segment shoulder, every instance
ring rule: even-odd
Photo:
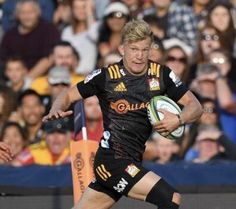
[[[40,19],[38,27],[40,29],[47,30],[47,32],[54,31],[58,31],[55,25],[54,24],[41,19]],[[45,30],[44,32],[46,32]]]
[[[155,62],[151,60],[149,60],[149,65],[148,74],[153,75],[158,75],[163,71],[167,69],[168,69],[168,67],[164,65],[157,62]]]
[[[39,142],[34,144],[30,145],[28,150],[32,152],[35,151],[41,150],[46,148],[47,146],[45,140],[43,140]]]
[[[124,73],[123,64],[122,66],[121,62],[116,62],[118,63],[114,63],[109,65],[105,68],[104,69],[111,80],[112,79],[118,79],[122,77],[123,76],[125,76],[125,71]]]
[[[193,12],[192,7],[189,6],[184,4],[179,4],[175,2],[173,2],[170,7],[170,12],[174,12],[173,13],[175,12],[190,13],[192,14]]]
[[[41,77],[40,77],[34,80],[31,84],[31,88],[38,92],[40,94],[47,94],[48,92],[48,83],[47,76],[43,76]]]
[[[7,38],[14,36],[14,37],[17,36],[18,36],[19,32],[18,33],[18,28],[15,26],[6,31],[3,37],[4,38],[2,39]]]

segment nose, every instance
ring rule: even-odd
[[[141,60],[143,57],[143,52],[142,51],[138,51],[136,55],[136,58]]]

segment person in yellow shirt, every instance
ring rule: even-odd
[[[63,67],[68,69],[70,73],[71,85],[76,85],[76,84],[84,79],[84,77],[85,76],[76,74],[76,69],[78,65],[80,60],[79,55],[72,45],[69,42],[65,41],[61,41],[55,45],[53,49],[52,53],[50,57],[52,59],[53,67]],[[38,93],[42,95],[46,95],[49,94],[49,90],[48,75],[45,75],[34,80],[31,85],[31,88],[38,92]]]
[[[38,143],[31,145],[25,149],[17,156],[15,161],[12,164],[16,166],[22,166],[34,164],[47,165],[59,165],[63,164],[70,163],[70,154],[69,143],[71,136],[67,122],[63,119],[58,119],[60,120],[51,121],[45,124],[44,131],[45,129],[45,140],[42,140]]]

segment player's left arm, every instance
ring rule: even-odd
[[[180,119],[180,123],[186,124],[184,123],[190,123],[195,121],[200,118],[200,117],[202,114],[202,107],[198,100],[197,99],[189,89],[178,101],[177,103],[183,105],[183,108],[180,114],[179,113]]]

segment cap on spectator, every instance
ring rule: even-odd
[[[197,134],[196,140],[197,142],[207,140],[217,141],[219,133],[219,128],[218,128],[214,125],[207,125],[204,127],[205,126],[200,126],[198,132],[198,136]]]
[[[104,16],[106,17],[112,14],[116,15],[114,16],[117,17],[122,17],[122,15],[128,16],[129,15],[129,11],[128,7],[124,4],[120,2],[112,2],[114,3],[110,3],[106,8],[104,12]]]
[[[193,52],[192,48],[179,39],[175,38],[170,38],[172,39],[167,39],[163,41],[163,45],[166,50],[167,50],[172,47],[174,46],[178,46],[182,48],[189,57],[191,57]]]
[[[218,67],[216,65],[209,63],[202,63],[198,65],[196,75],[198,77],[203,77],[204,75],[216,72],[218,73],[220,71]]]
[[[50,85],[63,84],[70,85],[71,83],[70,74],[68,69],[64,67],[57,66],[52,68],[51,68],[48,75],[48,81]]]
[[[62,119],[56,119],[58,120],[49,121],[44,124],[44,128],[43,128],[46,133],[52,133],[56,132],[65,133],[68,131],[69,131],[69,129],[68,122],[66,120]]]

